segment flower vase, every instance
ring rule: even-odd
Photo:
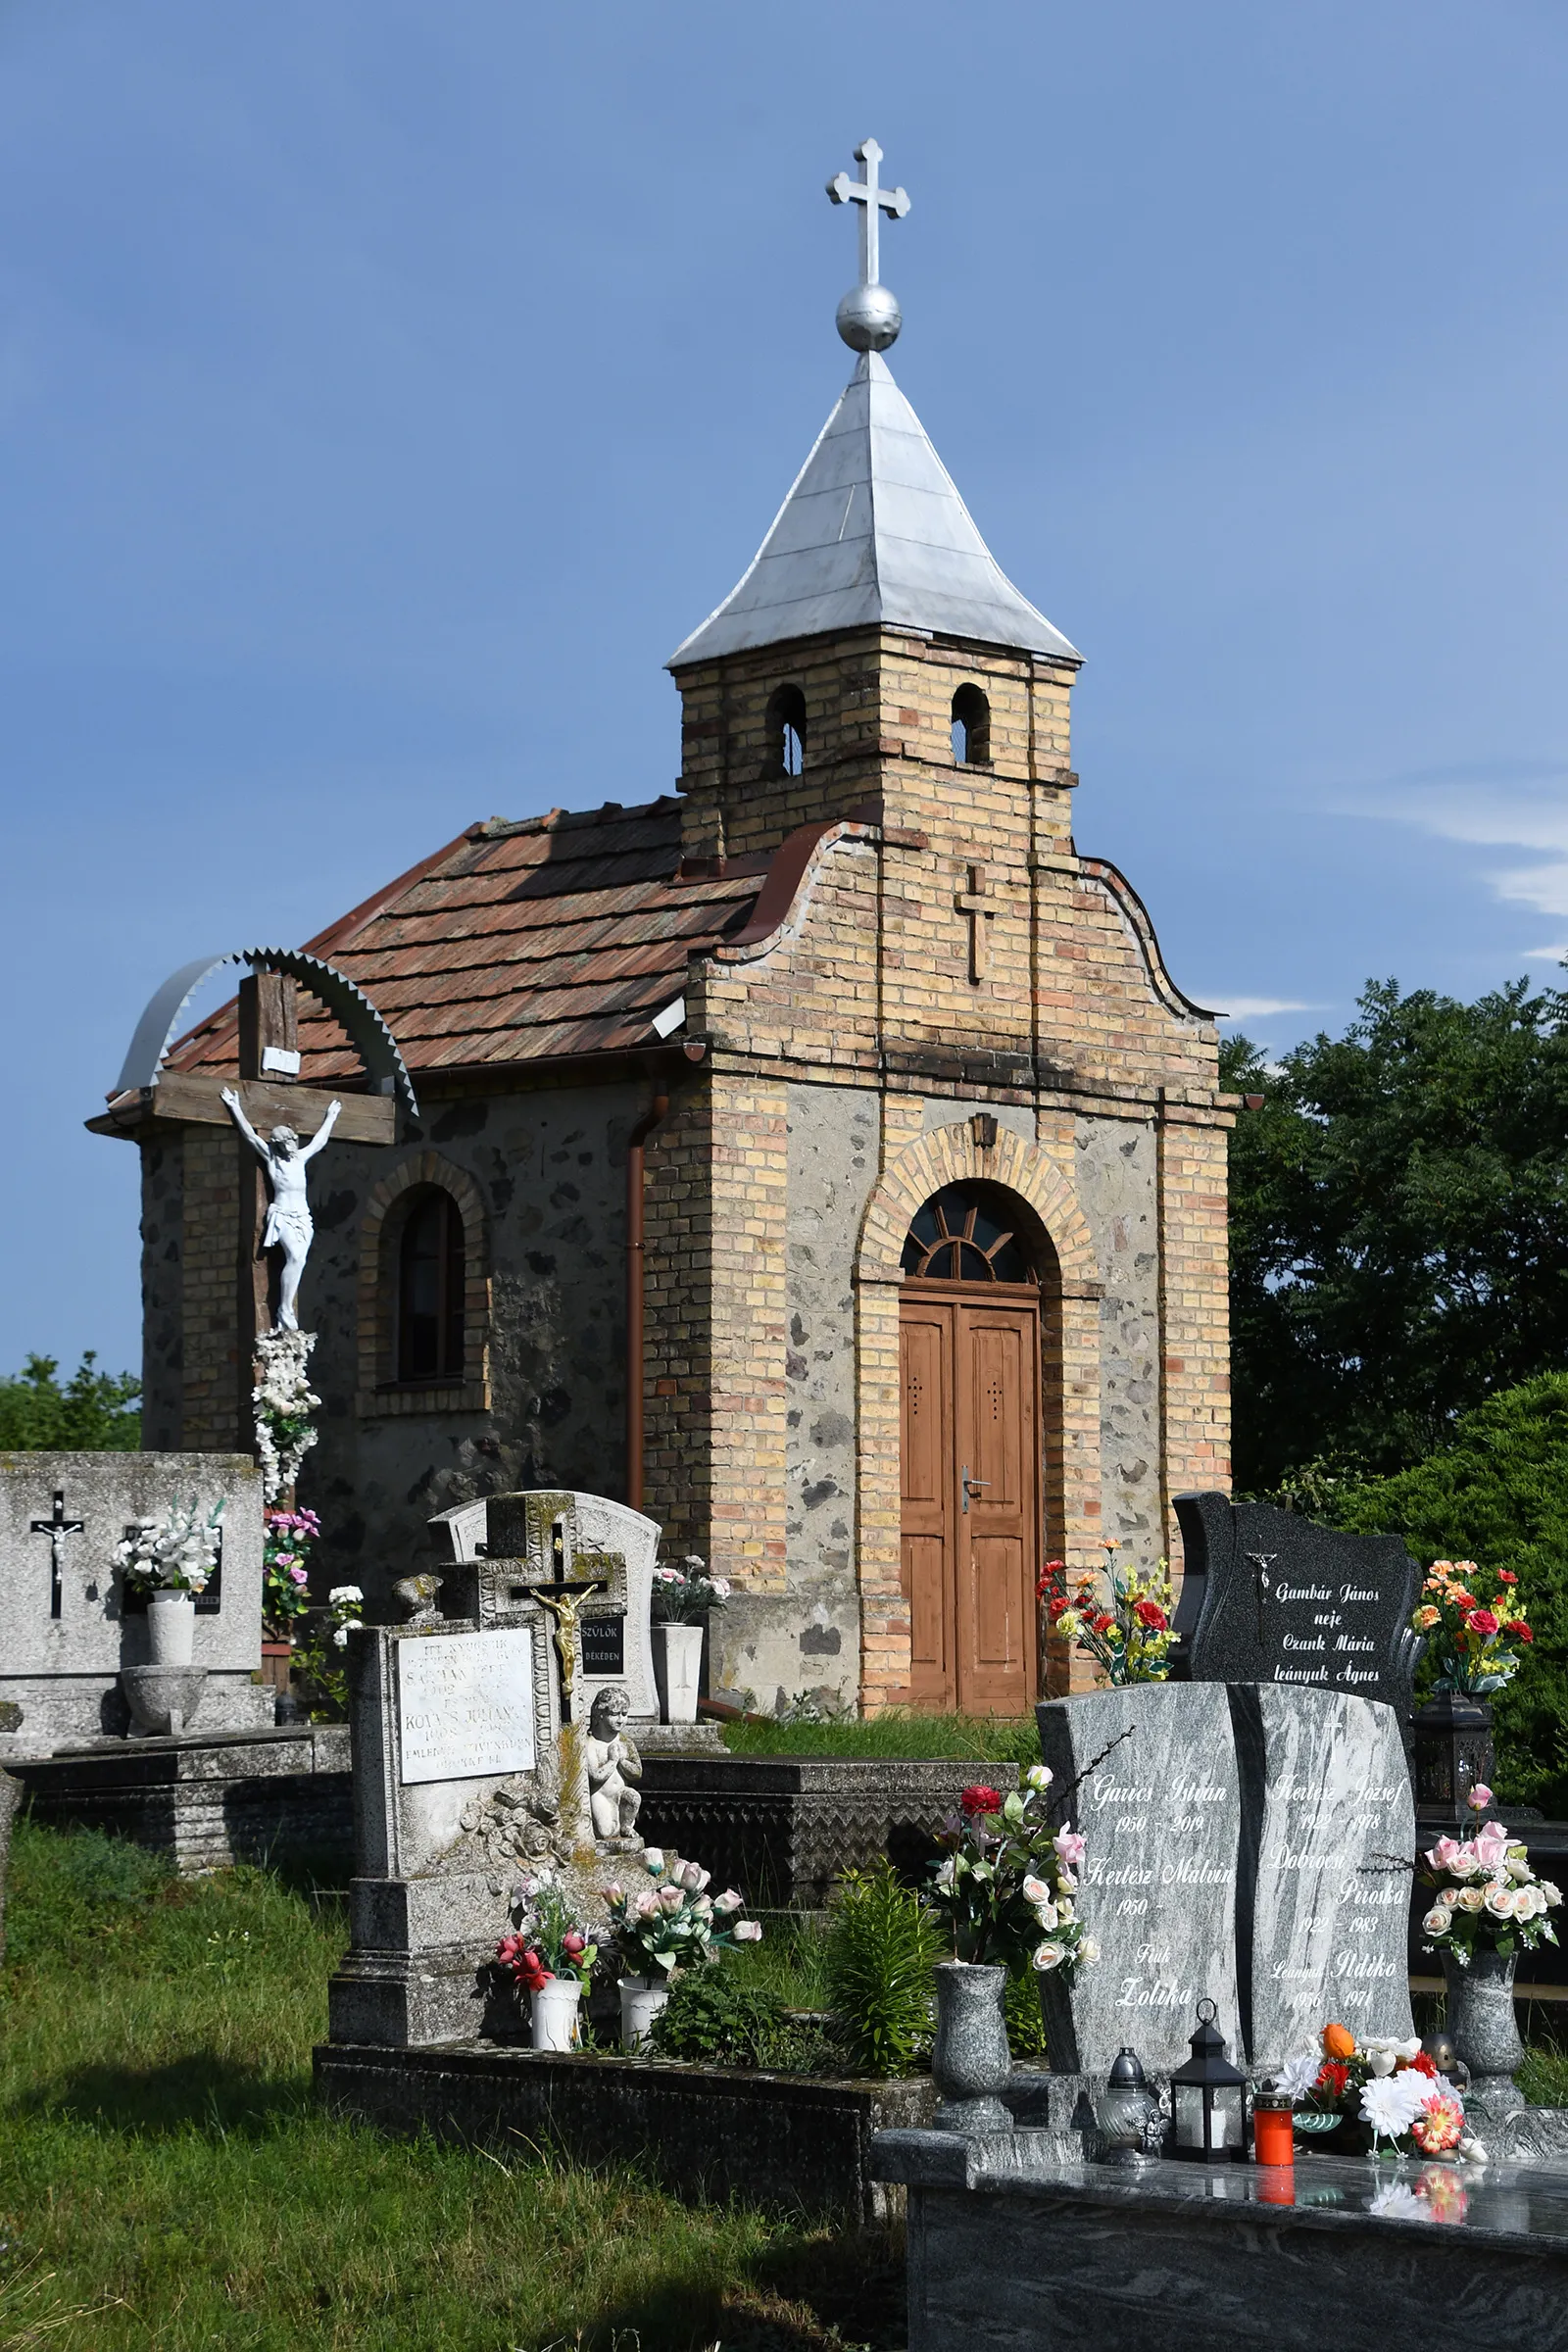
[[[662,1972],[657,1981],[647,1977],[624,1977],[619,1984],[622,2047],[629,2052],[647,2044],[654,2020],[665,2007],[669,1998],[669,1982],[667,1974]]]
[[[576,2047],[579,2036],[578,2016],[582,1987],[578,1979],[573,1976],[552,1978],[531,1995],[531,2043],[534,2051],[569,2052]]]
[[[936,1966],[936,2028],[931,2070],[940,2100],[934,2120],[935,2129],[974,2134],[1012,2131],[1014,2122],[1001,2095],[1011,2078],[1011,2059],[1004,2011],[1006,1970],[1000,1966],[949,1961]]]
[[[189,1668],[193,1661],[195,1604],[191,1592],[179,1589],[156,1589],[148,1593],[147,1617],[149,1643],[149,1662],[155,1666]]]
[[[651,1626],[654,1670],[662,1720],[667,1724],[696,1722],[699,1695],[704,1629],[702,1625],[658,1621]]]
[[[1470,2070],[1470,2083],[1463,2095],[1467,2114],[1494,2119],[1518,2110],[1526,2103],[1513,2079],[1526,2054],[1517,2027],[1513,2001],[1516,1958],[1478,1945],[1466,1967],[1446,1951],[1443,1957],[1447,1995],[1446,2023],[1457,2055]]]

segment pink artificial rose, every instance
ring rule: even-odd
[[[1483,1608],[1472,1611],[1467,1621],[1467,1629],[1479,1635],[1485,1640],[1490,1640],[1500,1631],[1500,1621],[1494,1612]]]
[[[712,1908],[718,1915],[727,1915],[742,1908],[743,1898],[737,1890],[726,1889],[713,1899]]]
[[[1446,1835],[1439,1839],[1435,1847],[1426,1852],[1425,1858],[1434,1871],[1450,1871],[1461,1860],[1462,1848],[1451,1836]]]
[[[296,1565],[289,1569],[290,1580],[297,1586],[304,1586],[308,1581],[308,1570],[302,1566]]]
[[[1495,1917],[1506,1920],[1515,1916],[1518,1908],[1518,1894],[1512,1886],[1507,1884],[1494,1884],[1487,1888],[1484,1900],[1486,1909]]]
[[[1082,1861],[1086,1850],[1087,1840],[1083,1835],[1064,1829],[1056,1834],[1053,1841],[1055,1850],[1062,1863],[1069,1869],[1075,1870]]]
[[[1466,1802],[1471,1809],[1478,1812],[1485,1812],[1494,1802],[1493,1790],[1484,1784],[1476,1784],[1469,1792]]]
[[[733,1932],[736,1942],[757,1942],[762,1939],[762,1929],[760,1924],[755,1921],[741,1920],[736,1923]]]
[[[646,1918],[654,1916],[660,1909],[659,1897],[657,1892],[651,1889],[643,1892],[636,1897],[635,1910],[639,1917]]]
[[[563,1950],[574,1957],[579,1956],[586,1947],[586,1938],[577,1931],[569,1931],[563,1937]]]
[[[657,1906],[666,1912],[678,1912],[683,1908],[685,1900],[684,1890],[680,1886],[673,1885],[666,1885],[659,1888],[656,1899]]]

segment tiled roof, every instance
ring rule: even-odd
[[[732,860],[722,876],[681,873],[680,803],[663,798],[652,804],[480,825],[307,945],[359,983],[392,1030],[411,1072],[417,1074],[655,1046],[653,1018],[682,993],[688,956],[708,952],[744,924],[758,897],[765,857]],[[302,994],[300,1007],[301,1077],[311,1083],[337,1083],[357,1074],[358,1056],[335,1021]],[[234,1069],[235,1009],[229,1004],[170,1054],[170,1067],[186,1071]]]

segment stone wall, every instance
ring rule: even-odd
[[[183,1446],[184,1397],[183,1228],[183,1130],[172,1127],[158,1130],[143,1148],[141,1157],[141,1271],[143,1315],[141,1445],[148,1450],[177,1450]]]
[[[1101,1304],[1101,1419],[1102,1530],[1123,1547],[1122,1558],[1151,1567],[1165,1547],[1161,1507],[1159,1210],[1157,1139],[1152,1119],[1080,1118],[1075,1138],[1078,1197],[1093,1234],[1104,1292]]]

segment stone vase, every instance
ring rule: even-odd
[[[189,1591],[161,1589],[149,1592],[147,1615],[150,1664],[168,1668],[190,1668],[193,1660],[195,1618],[195,1599]]]
[[[654,2021],[670,1999],[668,1975],[662,1973],[657,1982],[647,1977],[623,1977],[619,1985],[622,2046],[629,2052],[646,2043]]]
[[[576,1977],[557,1977],[541,1986],[531,1997],[531,2043],[535,2051],[569,2052],[577,2045],[581,1983]]]
[[[1012,2118],[1001,2095],[1011,2078],[1011,2060],[1004,2013],[1006,1973],[1004,1967],[955,1961],[936,1967],[936,2031],[932,2056],[932,2073],[939,2099],[934,2128],[972,2134],[1011,2131]]]
[[[660,1622],[651,1627],[654,1668],[662,1720],[667,1724],[696,1722],[704,1630],[703,1625]]]
[[[206,1679],[204,1668],[153,1665],[121,1669],[119,1680],[132,1716],[131,1737],[181,1737],[188,1731],[199,1710]]]
[[[1466,1967],[1446,1952],[1443,1956],[1446,1989],[1446,2027],[1458,2057],[1470,2068],[1471,2083],[1464,2096],[1467,2113],[1495,2118],[1521,2108],[1525,2102],[1513,2079],[1526,2054],[1517,2027],[1513,1999],[1516,1954],[1505,1958],[1494,1950],[1477,1947]]]

